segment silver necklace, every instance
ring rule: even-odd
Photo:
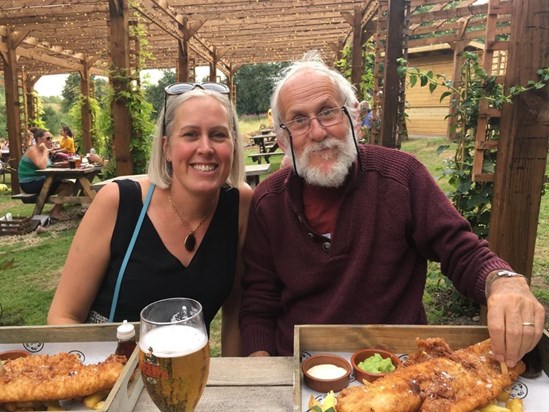
[[[215,203],[216,198],[212,203],[206,212],[202,217],[199,222],[193,230],[186,220],[182,217],[177,209],[174,204],[171,195],[171,191],[168,194],[168,201],[171,207],[184,225],[189,231],[189,234],[185,237],[184,244],[186,250],[190,252],[194,251],[196,244],[196,238],[194,234],[199,228],[203,223],[209,215]]]

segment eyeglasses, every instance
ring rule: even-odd
[[[164,103],[163,123],[163,127],[162,132],[164,136],[166,133],[166,109],[168,96],[180,95],[191,91],[197,88],[217,92],[221,94],[228,95],[230,92],[228,86],[218,83],[204,82],[202,83],[178,83],[169,85],[165,88]]]
[[[52,136],[46,136],[45,139],[49,141],[50,140],[52,140]]]
[[[351,116],[347,108],[344,105],[343,107],[323,110],[313,117],[299,116],[293,120],[284,124],[280,124],[280,127],[288,132],[289,144],[293,163],[294,173],[299,176],[297,169],[296,159],[293,142],[292,133],[299,135],[309,131],[311,120],[316,118],[323,127],[328,127],[337,124],[343,117],[343,113],[349,121],[353,144],[354,144],[357,154],[357,159],[361,172],[363,169],[362,162],[360,158],[360,154]]]
[[[304,116],[298,116],[293,120],[280,125],[281,128],[289,130],[294,135],[301,135],[307,133],[309,130],[312,119],[317,119],[321,126],[326,127],[332,126],[342,121],[343,115],[343,107],[336,107],[338,108],[326,109],[321,111],[315,116],[308,117]]]

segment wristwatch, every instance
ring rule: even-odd
[[[508,277],[506,278],[515,277],[524,277],[523,275],[512,271],[506,270],[499,270],[501,271],[497,271],[496,274],[497,277],[492,280],[492,282],[499,278],[503,278]]]
[[[487,279],[487,283],[485,288],[485,292],[487,299],[489,294],[490,290],[492,284],[499,279],[503,278],[522,277],[524,278],[524,275],[520,274],[519,273],[507,270],[500,270],[496,272],[495,271],[495,275],[493,275]]]

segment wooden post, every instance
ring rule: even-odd
[[[217,67],[217,53],[215,49],[215,47],[211,54],[212,58],[212,63],[211,61],[210,66],[209,81],[212,82],[216,82],[217,80],[217,73],[216,75]]]
[[[184,38],[178,41],[178,54],[177,77],[177,82],[189,82],[189,41]]]
[[[6,99],[7,128],[10,151],[10,157],[9,164],[13,170],[17,170],[19,161],[22,155],[21,136],[21,123],[20,98],[18,88],[16,47],[22,39],[18,39],[11,29],[8,29],[7,35],[4,41],[7,45],[7,51],[1,53],[3,61],[4,73],[4,79]],[[12,194],[16,194],[20,193],[18,175],[16,171],[11,171]]]
[[[130,67],[128,11],[128,5],[127,0],[109,0],[110,33],[112,62],[116,74],[111,78],[115,96],[130,92]],[[114,130],[113,141],[113,150],[116,161],[116,175],[129,175],[133,174],[133,167],[132,160],[129,149],[130,137],[132,136],[131,117],[125,99],[121,98],[115,98],[112,103],[111,111],[112,113]]]
[[[502,112],[489,234],[489,241],[492,249],[511,264],[514,269],[529,278],[531,277],[541,198],[547,159],[549,128],[549,88],[547,84],[543,89],[530,91],[520,94],[512,104],[505,104]],[[505,79],[505,90],[512,86],[521,85],[525,86],[528,80],[537,80],[536,70],[549,66],[549,55],[546,42],[549,37],[549,14],[546,0],[524,0],[512,2],[511,27],[508,64]]]
[[[452,77],[454,88],[458,89],[461,84],[461,74],[460,70],[464,60],[462,55],[468,42],[462,41],[457,41],[452,45],[453,49],[453,60]],[[456,118],[455,120],[456,108],[452,104],[452,102],[460,98],[459,94],[454,92],[450,97],[448,124],[447,133],[449,140],[454,141],[456,137]]]
[[[353,25],[352,23],[353,31],[352,65],[351,70],[351,82],[355,87],[358,100],[362,100],[363,98],[360,86],[363,68],[362,49],[362,24],[361,26],[362,13],[360,8],[357,6],[354,10]]]
[[[405,0],[389,0],[388,18],[387,27],[387,42],[385,59],[384,82],[384,94],[382,111],[381,116],[382,120],[381,127],[381,142],[384,147],[397,147],[396,131],[398,119],[398,104],[400,84],[400,79],[397,70],[397,59],[402,57],[403,43],[403,30],[405,6]]]
[[[83,97],[83,100],[81,108],[81,114],[82,146],[82,153],[89,153],[92,146],[91,129],[92,131],[92,120],[90,102],[89,103],[90,95],[90,86],[89,63],[86,59],[84,63],[84,69],[80,73],[81,78],[80,87],[81,93]]]

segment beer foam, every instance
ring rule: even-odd
[[[163,327],[154,328],[141,337],[139,343],[141,351],[146,352],[152,347],[154,355],[158,357],[178,357],[187,355],[195,352],[203,348],[208,342],[207,335],[202,331],[186,325],[171,325]]]

